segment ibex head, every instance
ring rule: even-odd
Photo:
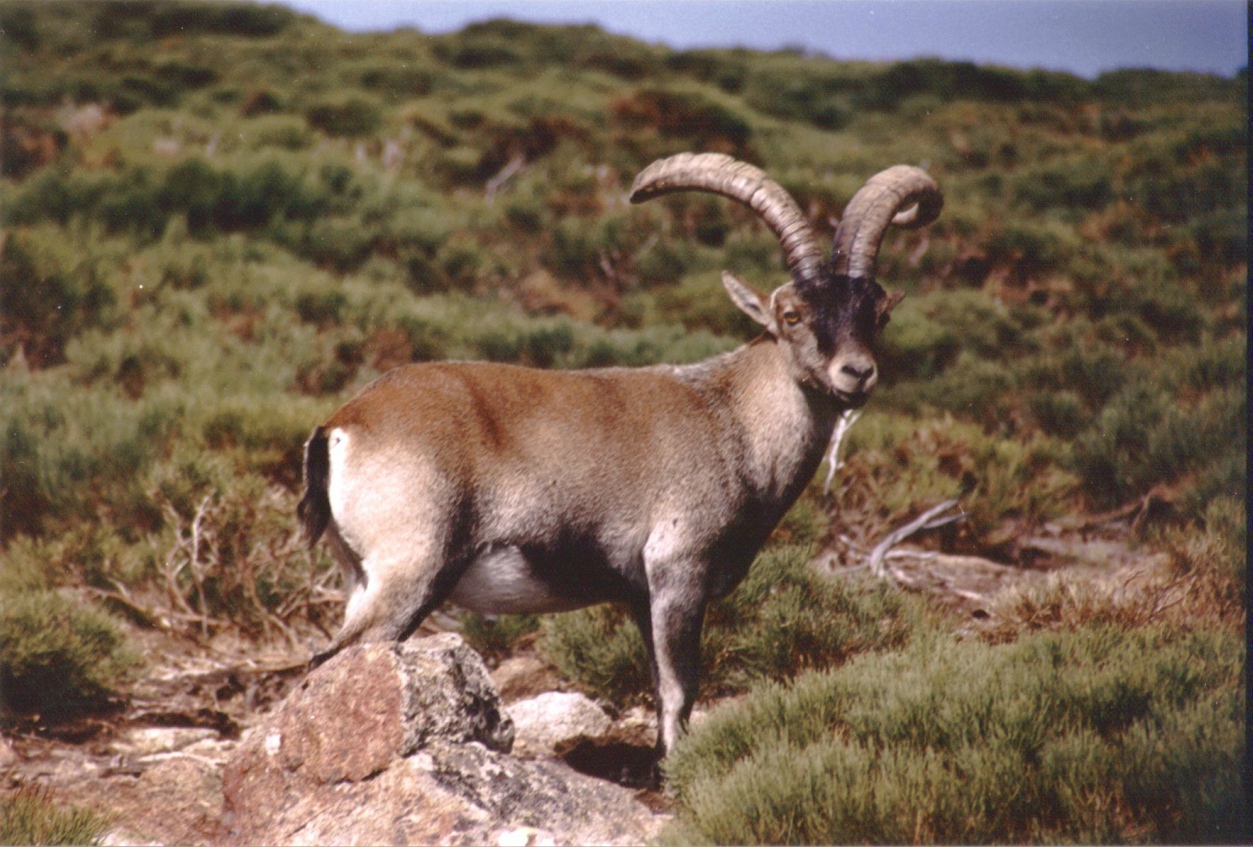
[[[794,377],[803,385],[829,393],[847,407],[863,404],[879,378],[872,352],[873,341],[903,294],[886,292],[875,280],[876,257],[888,224],[911,228],[927,225],[938,217],[944,201],[936,183],[920,168],[901,165],[886,169],[870,179],[852,198],[838,227],[830,260],[826,261],[809,224],[791,195],[759,169],[721,154],[682,154],[657,161],[640,173],[632,187],[631,202],[639,202],[677,190],[707,190],[752,207],[779,238],[792,279],[765,298],[728,271],[722,280],[734,303],[776,339],[788,356]]]

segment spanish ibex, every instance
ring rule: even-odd
[[[944,201],[936,185],[922,169],[900,165],[877,174],[853,197],[837,230],[829,263],[799,207],[785,190],[756,167],[718,154],[681,154],[652,163],[634,181],[632,202],[686,189],[710,192],[744,203],[756,211],[781,242],[791,279],[765,299],[729,272],[722,281],[733,302],[766,331],[735,351],[692,365],[554,372],[490,363],[426,363],[403,366],[382,375],[314,431],[305,448],[305,492],[298,511],[311,545],[324,533],[351,586],[344,625],[315,663],[355,642],[405,639],[446,599],[479,613],[544,613],[615,601],[628,605],[649,652],[659,720],[658,754],[672,749],[697,694],[700,635],[707,603],[725,596],[741,581],[760,548],[818,468],[838,415],[865,402],[878,378],[871,343],[902,295],[886,293],[874,279],[877,251],[888,224],[917,228],[935,220]]]

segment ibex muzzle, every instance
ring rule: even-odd
[[[658,754],[672,749],[697,694],[700,633],[707,604],[735,588],[771,532],[813,477],[840,413],[865,402],[878,377],[871,345],[900,296],[886,293],[873,278],[877,251],[887,225],[923,226],[938,216],[943,200],[934,182],[918,168],[898,166],[873,177],[850,202],[827,261],[797,204],[758,168],[718,154],[682,154],[653,163],[635,179],[633,202],[678,190],[711,191],[753,207],[780,240],[792,279],[765,299],[728,272],[722,280],[734,303],[765,329],[760,338],[729,353],[695,365],[577,371],[548,371],[485,363],[431,363],[402,366],[378,378],[315,430],[305,449],[305,492],[298,511],[311,544],[325,533],[351,587],[344,625],[315,663],[356,642],[407,638],[430,612],[448,599],[479,613],[553,612],[610,601],[627,604],[648,648],[659,716]]]

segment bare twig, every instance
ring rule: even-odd
[[[111,580],[116,588],[116,590],[103,589],[92,586],[86,586],[87,591],[102,599],[110,600],[131,610],[134,615],[142,621],[145,626],[168,630],[169,626],[160,616],[134,599],[121,583],[115,580]]]
[[[167,556],[162,570],[166,589],[171,602],[186,613],[194,615],[196,610],[191,606],[179,584],[179,577],[186,560],[181,557],[186,547],[180,516],[171,504],[167,502],[162,505],[175,530],[175,541]]]
[[[207,494],[198,505],[191,524],[189,567],[196,589],[200,607],[201,619],[201,634],[203,638],[208,638],[209,622],[208,600],[205,589],[205,578],[206,570],[202,562],[201,551],[202,543],[207,542],[212,549],[209,555],[214,564],[218,562],[216,547],[212,539],[205,539],[205,517],[213,498],[211,494]]]
[[[286,516],[291,511],[289,494],[271,486],[246,505],[220,493],[210,493],[194,501],[194,508],[180,508],[156,491],[151,495],[159,506],[173,535],[158,573],[167,597],[156,600],[157,610],[144,609],[120,585],[114,599],[166,629],[177,628],[207,645],[208,637],[223,630],[240,629],[269,640],[277,636],[293,644],[300,644],[299,629],[307,622],[327,635],[321,619],[331,616],[334,606],[344,603],[342,593],[332,587],[339,570],[320,567]],[[308,566],[308,581],[293,579],[302,563]],[[273,596],[281,590],[281,599]]]
[[[947,500],[928,510],[911,522],[891,532],[872,550],[866,565],[875,577],[880,578],[884,577],[884,561],[891,549],[909,536],[921,531],[933,529],[965,518],[965,512],[959,508],[957,500]],[[956,513],[944,514],[954,507],[958,507]]]
[[[495,176],[488,180],[485,186],[486,190],[485,199],[488,204],[492,203],[496,194],[509,180],[523,169],[526,163],[525,156],[516,153],[509,161]]]

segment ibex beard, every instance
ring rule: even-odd
[[[560,612],[611,601],[627,605],[647,647],[658,715],[658,759],[672,749],[686,723],[698,690],[700,637],[706,606],[735,589],[771,532],[817,471],[839,414],[864,403],[878,379],[872,344],[901,296],[886,293],[874,279],[876,253],[888,224],[917,227],[936,219],[943,199],[932,178],[918,168],[895,166],[873,177],[849,203],[827,260],[796,201],[758,168],[718,154],[682,154],[652,163],[634,181],[633,203],[678,190],[709,191],[751,206],[780,240],[792,279],[765,298],[728,272],[723,283],[734,304],[764,328],[759,338],[731,352],[693,365],[556,372],[472,361],[403,365],[375,380],[316,429],[305,447],[305,489],[298,511],[310,544],[325,536],[351,587],[343,627],[313,662],[320,663],[351,643],[405,639],[445,600],[482,614]]]

